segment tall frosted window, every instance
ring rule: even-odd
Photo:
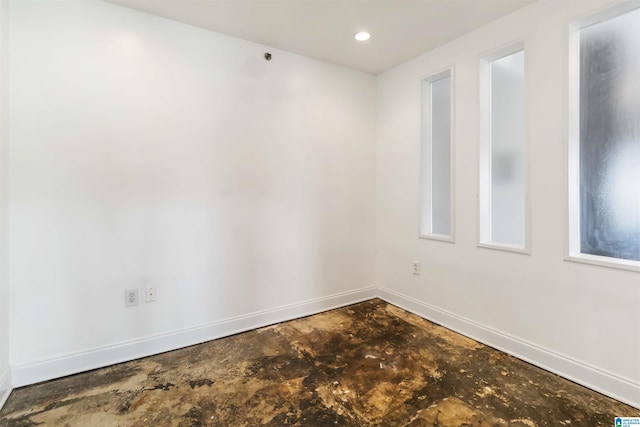
[[[574,244],[579,244],[579,253],[640,262],[640,9],[635,9],[609,19],[598,21],[580,29],[578,35],[579,44],[574,46],[579,56],[573,78],[579,78],[577,116],[578,149],[573,151],[578,168],[576,189],[579,209],[571,219],[579,232],[579,238],[575,239]]]
[[[422,161],[422,203],[421,236],[453,240],[452,223],[452,136],[451,128],[452,122],[452,80],[451,69],[422,81],[422,108],[421,131]]]
[[[483,109],[485,113],[485,133],[482,144],[481,178],[481,243],[498,245],[523,250],[526,246],[526,198],[525,153],[524,71],[525,57],[523,49],[483,61],[486,88]]]

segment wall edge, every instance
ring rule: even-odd
[[[640,409],[640,384],[633,381],[580,361],[518,338],[509,335],[424,302],[393,290],[379,286],[377,296],[387,302],[477,341],[583,386],[636,408]]]
[[[20,387],[133,360],[201,343],[282,322],[357,303],[377,296],[376,288],[371,286],[270,309],[183,329],[121,342],[18,365],[11,365],[12,387]]]
[[[0,411],[8,399],[12,391],[11,380],[11,369],[6,369],[0,376]]]

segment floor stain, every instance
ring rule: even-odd
[[[65,426],[174,426],[178,427],[279,426],[321,426],[538,427],[565,426],[584,427],[611,426],[615,416],[640,417],[640,411],[521,361],[377,299],[186,348],[14,390],[0,414],[0,427]]]

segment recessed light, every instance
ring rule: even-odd
[[[354,39],[358,41],[365,41],[370,39],[371,35],[370,33],[363,31],[364,32],[359,32],[354,35]]]

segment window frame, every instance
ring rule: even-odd
[[[568,26],[568,65],[567,70],[568,106],[566,162],[567,168],[567,213],[566,222],[568,231],[565,248],[565,261],[587,264],[604,267],[640,272],[640,261],[589,254],[580,252],[581,237],[580,232],[580,93],[580,31],[584,28],[597,23],[611,19],[640,8],[640,0],[632,0],[614,6],[610,6],[570,22]]]
[[[430,73],[420,79],[420,135],[419,139],[420,143],[421,162],[420,169],[420,205],[418,238],[455,243],[455,65],[450,65],[435,72]],[[450,187],[449,191],[450,195],[449,217],[450,223],[450,231],[448,235],[426,232],[423,223],[432,224],[432,194],[431,165],[433,160],[432,153],[432,129],[431,110],[432,102],[431,89],[429,89],[429,108],[428,112],[429,120],[429,136],[428,141],[423,141],[423,117],[425,116],[423,90],[424,83],[432,83],[448,77],[450,81],[449,89],[450,93],[450,135],[449,142],[450,156],[449,169]],[[424,163],[425,149],[427,149],[428,165]]]
[[[481,54],[479,60],[479,132],[478,165],[478,217],[477,247],[527,255],[531,255],[530,194],[530,156],[529,115],[529,63],[527,57],[525,40],[516,40],[505,45]],[[494,242],[490,241],[491,231],[491,62],[521,51],[524,53],[524,122],[523,137],[524,145],[523,149],[524,157],[523,165],[524,171],[524,246],[518,246],[505,243]]]

